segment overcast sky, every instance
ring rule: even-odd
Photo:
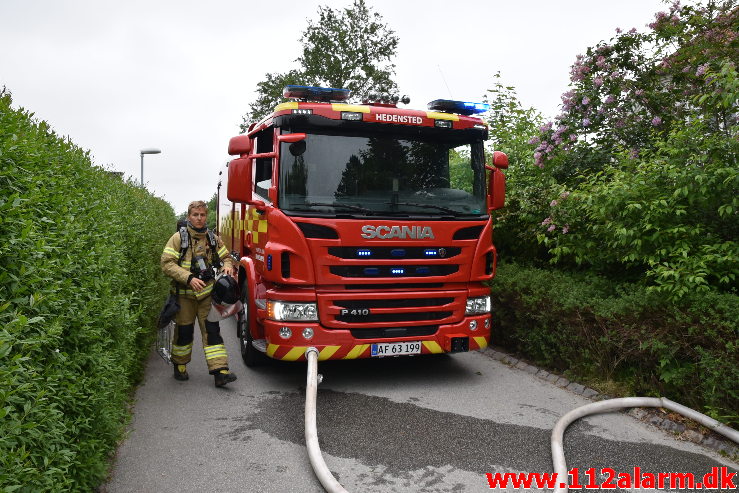
[[[218,171],[227,161],[228,138],[236,135],[257,83],[268,73],[288,71],[300,53],[299,38],[309,18],[316,19],[317,6],[346,7],[352,0],[290,0],[263,2],[240,0],[205,1],[171,0],[0,0],[0,84],[13,93],[14,106],[25,108],[91,153],[95,163],[140,179],[140,148],[159,147],[163,154],[145,156],[144,180],[149,191],[169,201],[178,213],[193,199],[207,200],[215,191]],[[411,96],[410,108],[424,109],[429,101],[440,98],[479,100],[493,84],[493,74],[500,70],[503,82],[516,87],[521,101],[551,117],[557,114],[561,94],[567,90],[569,68],[577,55],[601,40],[611,39],[616,28],[644,30],[657,11],[667,9],[662,0],[456,0],[365,0],[400,37],[395,74],[401,93]]]

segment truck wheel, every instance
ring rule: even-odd
[[[248,307],[248,289],[243,285],[241,289],[242,296],[242,300],[243,309],[238,313],[237,324],[237,329],[240,345],[240,350],[243,361],[247,367],[253,367],[262,365],[266,363],[268,359],[266,355],[254,347],[252,334],[249,329],[252,315]]]

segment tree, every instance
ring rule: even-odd
[[[301,36],[302,54],[296,61],[300,66],[285,73],[270,73],[265,75],[265,79],[257,84],[257,98],[251,105],[240,128],[245,132],[250,122],[258,120],[267,115],[282,99],[282,89],[288,84],[311,85],[351,89],[353,99],[362,100],[373,94],[389,97],[398,95],[397,85],[393,79],[396,70],[393,61],[398,47],[398,37],[383,21],[382,16],[366,5],[365,0],[355,0],[350,8],[335,9],[325,6],[319,7],[317,21],[309,21],[308,26]]]

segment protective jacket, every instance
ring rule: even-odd
[[[206,232],[199,232],[188,226],[188,230],[190,237],[189,246],[184,253],[184,257],[180,263],[181,236],[179,231],[173,234],[165,246],[160,261],[161,267],[164,274],[173,279],[179,286],[179,293],[182,297],[201,300],[211,295],[213,290],[214,280],[208,281],[205,288],[197,292],[190,287],[188,282],[191,278],[192,258],[202,256],[209,268],[211,265],[213,256]],[[217,254],[223,264],[235,267],[235,262],[221,240],[216,237]]]

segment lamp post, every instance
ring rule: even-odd
[[[143,149],[140,151],[141,159],[141,179],[140,183],[141,183],[142,188],[144,184],[143,178],[144,162],[144,155],[147,154],[157,154],[162,153],[160,149],[153,148],[149,148],[147,149]]]

